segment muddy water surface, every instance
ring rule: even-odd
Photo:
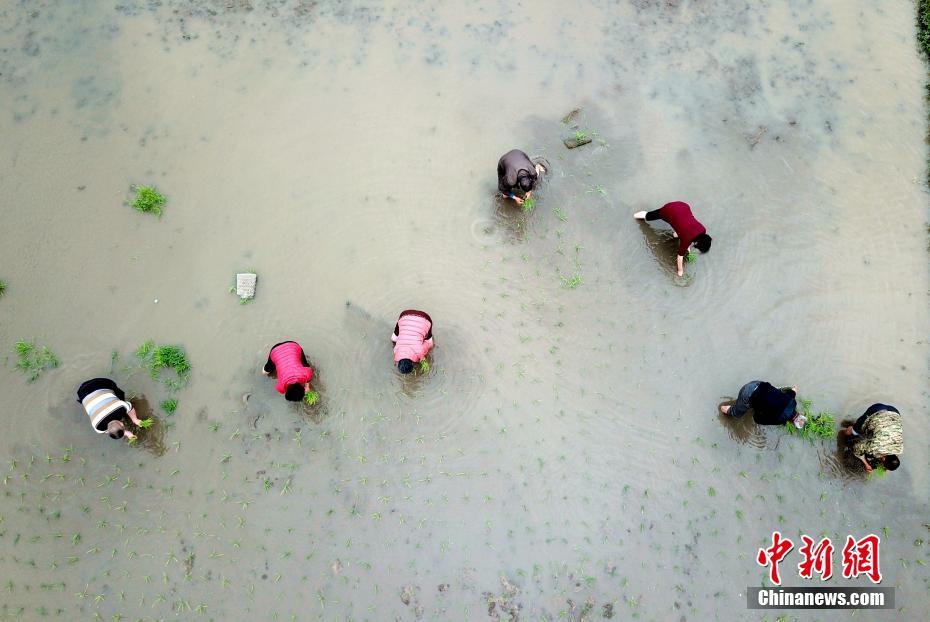
[[[924,68],[915,51],[911,5],[876,2],[682,2],[500,3],[130,2],[0,3],[0,278],[9,284],[0,302],[0,348],[28,338],[53,348],[63,363],[30,385],[9,359],[1,377],[0,453],[6,462],[0,509],[2,616],[15,619],[514,620],[600,619],[697,620],[762,619],[745,608],[745,588],[765,582],[754,554],[776,528],[790,536],[880,533],[885,584],[897,586],[897,610],[867,619],[921,619],[928,605],[927,300]],[[798,386],[815,407],[853,418],[874,401],[892,402],[906,415],[906,448],[901,470],[875,482],[846,467],[834,441],[810,443],[744,422],[730,426],[716,414],[716,405],[754,377]],[[72,394],[82,379],[107,374],[151,405],[160,420],[142,447],[130,448],[92,434]],[[674,277],[674,244],[664,232],[643,228],[629,215],[675,199],[688,200],[716,240],[712,251]],[[317,372],[323,402],[309,412],[287,404],[258,372],[270,346],[286,338],[302,342]],[[392,370],[389,335],[398,311],[427,309],[435,320],[436,346],[428,375],[404,380]],[[514,146],[548,159],[552,169],[530,214],[494,199],[496,158]],[[132,352],[148,338],[186,347],[194,373],[172,417],[158,409],[173,394],[138,368]],[[124,206],[135,183],[155,183],[170,199],[160,220]],[[595,142],[568,152],[561,117],[578,106]],[[236,271],[259,272],[257,299],[243,306],[227,291]],[[797,619],[847,619],[847,612],[798,613]],[[782,567],[788,585],[798,585],[793,554]]]

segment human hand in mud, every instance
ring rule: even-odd
[[[525,200],[515,195],[511,195],[511,198],[519,205],[523,205]]]

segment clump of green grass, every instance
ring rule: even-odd
[[[886,468],[882,464],[878,464],[871,472],[868,472],[867,479],[878,478],[884,478],[887,473]]]
[[[419,370],[420,374],[425,374],[429,373],[430,369],[430,365],[427,359],[425,358],[420,361]]]
[[[685,262],[689,263],[693,262],[696,258],[696,254],[693,250],[689,250],[686,256],[685,257]]]
[[[575,140],[579,143],[589,138],[588,132],[585,130],[579,129],[575,131]]]
[[[151,418],[146,418],[148,419],[141,420],[139,423],[139,427],[142,429],[146,429],[150,428],[154,424],[154,420]]]
[[[785,428],[790,434],[800,436],[812,441],[816,438],[827,439],[832,438],[835,434],[835,420],[831,413],[827,412],[821,412],[813,415],[811,408],[812,400],[801,400],[804,415],[807,419],[805,426],[800,429],[796,428],[790,420],[784,424]]]
[[[28,382],[34,382],[45,370],[59,367],[60,362],[57,356],[45,346],[39,347],[34,342],[18,341],[15,345],[14,349],[19,359],[16,364],[16,368],[28,375]]]
[[[178,402],[176,399],[169,399],[161,402],[160,405],[161,409],[169,415],[169,416],[174,414],[177,408]]]
[[[930,59],[930,0],[918,0],[917,15],[917,38],[919,46],[928,59]]]
[[[532,210],[535,204],[536,200],[530,197],[523,200],[522,208],[524,212],[528,212]]]
[[[561,281],[563,286],[568,289],[575,289],[583,283],[583,279],[581,275],[577,273],[573,273],[570,277],[560,276]]]
[[[182,347],[173,345],[159,346],[152,340],[148,340],[137,349],[136,354],[141,366],[148,369],[152,378],[163,383],[170,389],[175,390],[185,387],[189,382],[192,368]],[[176,373],[177,379],[163,378],[162,371],[170,368]]]
[[[319,398],[319,392],[312,390],[306,392],[303,401],[307,406],[313,406],[318,402]]]
[[[136,194],[136,198],[132,201],[131,206],[138,211],[145,213],[151,213],[159,217],[162,215],[162,207],[166,204],[167,200],[165,196],[158,192],[154,186],[137,185],[132,187]]]

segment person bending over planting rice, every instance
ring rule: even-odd
[[[88,417],[95,432],[99,434],[108,434],[111,438],[132,440],[137,437],[127,429],[124,419],[128,417],[135,425],[140,426],[142,422],[138,419],[136,412],[131,403],[125,400],[125,394],[112,380],[105,378],[94,378],[81,384],[77,391],[77,401],[81,403]]]
[[[432,327],[432,320],[427,313],[416,310],[405,310],[400,315],[395,325],[391,339],[394,344],[394,359],[400,372],[404,374],[410,373],[414,368],[414,364],[423,360],[433,346]]]
[[[855,423],[844,430],[845,436],[852,441],[852,453],[862,461],[867,472],[871,472],[875,468],[880,465],[888,471],[896,470],[900,464],[899,456],[903,451],[903,429],[902,416],[896,407],[884,404],[876,403],[869,407]]]
[[[503,197],[512,199],[518,204],[523,206],[525,199],[530,199],[539,176],[545,169],[542,165],[536,164],[521,150],[513,149],[502,156],[497,165],[498,180],[498,187]],[[522,191],[523,197],[519,196]]]
[[[765,381],[755,380],[744,385],[740,390],[736,401],[729,405],[722,405],[719,410],[725,415],[735,418],[741,418],[752,408],[755,423],[762,425],[781,425],[791,420],[798,429],[803,428],[806,423],[805,415],[797,411],[797,387],[777,388]]]
[[[263,375],[270,375],[275,374],[277,378],[276,390],[285,396],[286,400],[298,402],[303,400],[310,387],[313,372],[300,345],[293,341],[285,341],[273,346],[262,370]]]
[[[684,263],[692,246],[702,253],[706,253],[710,250],[712,239],[706,232],[705,228],[693,215],[690,207],[686,202],[677,201],[666,204],[657,210],[635,212],[634,218],[647,221],[662,220],[668,223],[673,228],[674,234],[679,240],[679,245],[677,257],[677,276],[684,276]]]

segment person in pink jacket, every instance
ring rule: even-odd
[[[296,341],[284,341],[273,346],[266,362],[262,369],[262,373],[267,376],[275,374],[277,379],[276,390],[284,395],[288,401],[301,401],[310,389],[310,381],[313,376],[313,371],[306,358],[302,348]]]
[[[432,330],[432,320],[427,313],[416,310],[405,310],[400,315],[395,327],[391,338],[394,343],[394,360],[397,364],[399,371],[404,374],[410,373],[414,368],[414,363],[422,361],[433,346]]]

